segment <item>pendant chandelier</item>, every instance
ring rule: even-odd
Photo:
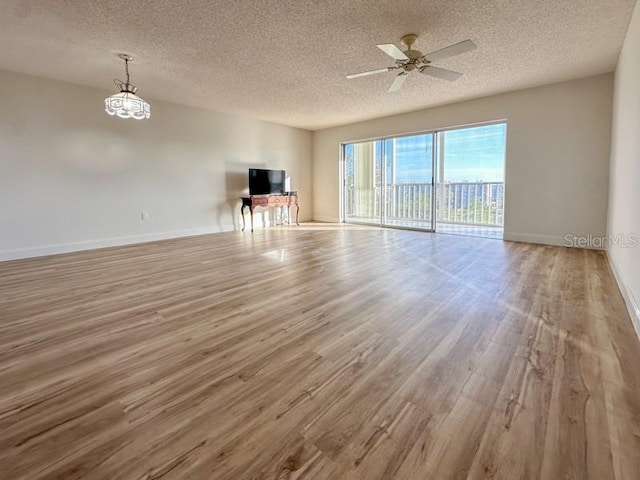
[[[119,56],[125,63],[126,82],[117,79],[113,81],[120,90],[120,93],[112,95],[105,99],[105,111],[110,115],[115,115],[121,118],[146,119],[150,118],[150,105],[141,98],[136,95],[137,87],[131,84],[128,64],[133,58],[126,54],[120,54]]]

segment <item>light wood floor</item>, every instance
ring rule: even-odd
[[[0,264],[0,478],[5,479],[364,479],[640,479],[640,347],[603,254],[599,252],[405,231],[333,226],[303,225],[205,236]]]

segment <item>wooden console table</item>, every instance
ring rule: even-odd
[[[250,211],[251,223],[251,232],[254,232],[253,219],[254,209],[257,207],[287,207],[287,215],[289,224],[291,224],[291,220],[290,209],[291,205],[295,205],[296,209],[296,225],[299,225],[298,219],[299,217],[299,208],[298,195],[293,193],[290,194],[253,195],[248,197],[242,197],[242,203],[241,212],[243,220],[243,226],[242,231],[245,231],[245,207],[248,207]]]

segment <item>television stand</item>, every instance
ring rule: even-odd
[[[290,207],[295,204],[296,210],[296,217],[295,219],[296,225],[299,225],[299,205],[297,192],[291,192],[283,194],[257,195],[252,195],[248,197],[241,197],[242,201],[241,214],[242,214],[243,224],[242,231],[245,231],[245,207],[248,207],[250,212],[251,226],[251,232],[254,232],[253,219],[254,209],[257,207],[286,207],[289,226],[291,223]]]

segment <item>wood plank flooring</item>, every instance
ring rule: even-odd
[[[313,224],[256,230],[254,234],[234,232],[35,259],[0,263],[0,479],[382,479],[640,479],[640,347],[603,253],[448,235]]]

